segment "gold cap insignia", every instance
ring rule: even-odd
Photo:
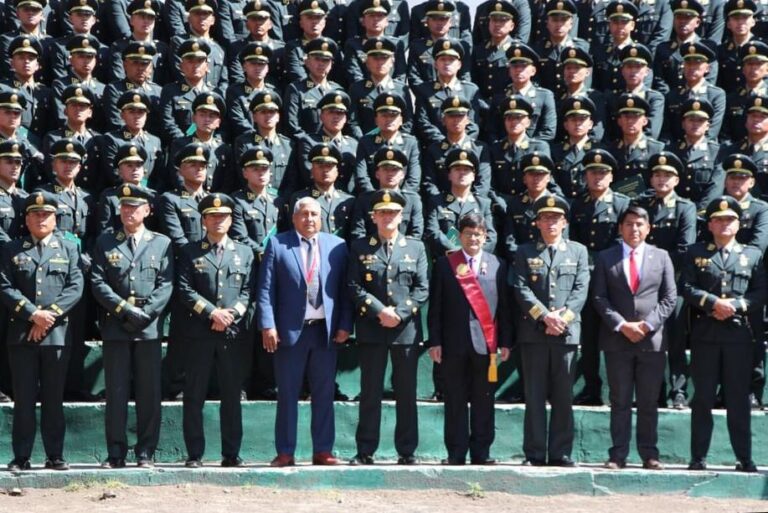
[[[143,55],[146,51],[146,48],[143,46],[139,46],[137,50],[139,54]]]
[[[558,10],[562,10],[564,5],[563,2],[558,2],[556,6],[557,11]]]
[[[736,4],[738,8],[743,8],[744,6],[744,1],[742,0],[738,0],[737,4]]]
[[[263,103],[268,103],[272,102],[272,98],[271,95],[267,94],[266,96],[265,94],[263,101],[265,102]]]
[[[693,54],[697,51],[696,50],[695,46],[692,45],[688,47],[688,52],[689,54]]]
[[[30,47],[31,45],[31,43],[29,39],[24,39],[22,43],[22,46],[25,47]]]
[[[693,111],[694,110],[700,110],[701,106],[700,102],[696,101],[692,104]]]
[[[44,201],[42,194],[38,194],[35,200],[36,205],[43,205]]]
[[[516,104],[516,100],[510,100],[510,101],[509,105],[511,109],[516,109],[517,105]]]
[[[568,53],[568,56],[571,57],[575,57],[576,55],[576,50],[572,48],[571,48]]]
[[[719,209],[722,211],[724,211],[728,209],[728,202],[724,200],[722,201],[721,201],[719,205]]]
[[[450,49],[451,47],[451,43],[448,41],[444,41],[442,46],[444,50]]]
[[[386,157],[389,161],[390,160],[394,158],[394,154],[393,151],[388,151],[386,155]]]
[[[391,202],[391,197],[389,193],[387,192],[385,192],[382,198],[383,202],[387,203]]]
[[[596,154],[594,157],[594,162],[597,163],[601,163],[602,161],[602,155],[600,154]]]
[[[454,97],[452,101],[452,106],[455,107],[459,107],[460,105],[460,100],[458,97]]]
[[[539,165],[540,163],[540,158],[537,156],[533,156],[531,161],[533,166]]]
[[[66,145],[66,150],[67,152],[71,152],[75,149],[74,148],[73,144],[70,143]]]
[[[658,162],[659,165],[666,165],[667,162],[667,158],[663,155],[659,157]]]
[[[386,104],[389,105],[393,105],[394,103],[394,98],[390,96],[386,98]]]
[[[145,7],[148,8],[152,7],[152,3],[151,0],[146,0],[144,4]]]
[[[687,8],[688,4],[687,0],[683,0],[680,4],[680,7],[684,9]]]
[[[469,157],[468,156],[466,152],[461,152],[459,156],[459,157],[461,160],[465,160]]]
[[[256,158],[260,159],[264,158],[264,152],[260,150],[256,152]]]
[[[514,56],[516,57],[520,57],[522,54],[521,50],[518,48],[517,47],[514,51]]]
[[[339,95],[337,95],[334,99],[334,103],[339,104],[343,103],[343,100],[341,96]]]
[[[19,146],[18,144],[14,144],[13,146],[12,144],[12,151],[14,152],[18,152],[19,150]]]
[[[136,156],[138,153],[138,148],[134,146],[131,146],[129,150],[129,155],[134,156]]]
[[[263,51],[262,47],[258,46],[260,47],[256,47],[255,50],[254,49],[256,55],[260,55],[264,52]]]
[[[445,6],[444,3],[440,2],[437,6],[437,9],[441,11],[444,10]]]
[[[329,46],[327,42],[323,42],[321,45],[321,50],[326,51],[328,50],[328,46]]]
[[[140,103],[141,101],[141,97],[138,95],[134,95],[133,98],[133,102],[136,103]]]
[[[206,99],[206,104],[210,105],[214,103],[214,98],[212,96],[208,96]]]
[[[381,41],[377,41],[375,44],[375,48],[377,49],[381,49],[383,47],[383,43]]]
[[[202,156],[204,152],[203,148],[202,147],[198,147],[195,152],[197,156]]]
[[[579,101],[574,101],[573,106],[574,109],[581,109],[581,102]]]
[[[83,96],[83,90],[81,88],[77,88],[75,91],[75,96],[79,97]]]
[[[317,1],[313,1],[310,6],[313,10],[314,9],[318,8],[319,5]]]
[[[130,196],[131,194],[131,190],[129,186],[124,186],[122,190],[123,195],[126,196]]]
[[[502,9],[502,4],[498,3],[496,3],[495,6],[495,10],[497,11],[501,11]]]
[[[733,164],[734,168],[741,168],[742,166],[742,162],[740,159],[736,159]]]
[[[321,150],[321,155],[326,156],[330,155],[329,154],[329,148],[327,147],[323,147]]]
[[[616,12],[619,13],[623,13],[624,11],[624,6],[620,4],[616,6]]]
[[[89,47],[90,45],[89,40],[87,39],[83,39],[82,42],[82,47],[85,48]]]
[[[548,207],[554,207],[555,205],[555,200],[552,196],[547,199],[547,203],[546,203]]]
[[[631,48],[629,54],[634,57],[637,56],[637,52],[638,53],[636,48]]]
[[[626,104],[627,107],[634,107],[634,103],[635,103],[633,99],[632,98],[628,98],[630,99],[627,99]]]
[[[220,198],[217,196],[216,196],[213,201],[213,206],[217,208],[221,206],[222,203]]]
[[[11,102],[18,102],[18,95],[14,94],[10,97]]]
[[[200,49],[200,45],[196,42],[192,44],[192,50],[194,51],[198,51]]]
[[[756,98],[754,102],[754,105],[760,107],[758,106],[762,106],[762,98]]]

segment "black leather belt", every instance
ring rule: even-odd
[[[304,327],[308,327],[320,324],[320,323],[324,323],[325,319],[305,319],[303,325]]]

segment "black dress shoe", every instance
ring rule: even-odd
[[[523,466],[532,466],[541,467],[546,465],[546,461],[542,460],[530,458],[529,459],[525,459],[522,463]]]
[[[753,461],[749,460],[749,461],[740,462],[736,464],[735,469],[736,471],[748,473],[756,473],[759,471]]]
[[[672,408],[674,409],[681,410],[687,408],[688,404],[686,396],[680,392],[673,397],[672,402]]]
[[[226,457],[222,459],[221,464],[222,467],[240,467],[244,465],[244,461],[238,456],[233,457]]]
[[[140,468],[154,468],[155,464],[153,460],[150,458],[146,456],[141,456],[137,458],[137,467]]]
[[[31,464],[29,459],[13,459],[7,466],[7,470],[12,472],[16,472],[26,470],[31,470]]]
[[[2,392],[0,392],[0,403],[8,403],[12,402],[12,399],[8,396]]]
[[[201,468],[203,465],[202,460],[198,458],[190,458],[185,461],[185,467],[188,468]]]
[[[117,469],[124,468],[126,465],[125,458],[108,458],[100,465],[104,469]]]
[[[550,466],[554,466],[570,468],[578,466],[576,462],[572,460],[569,456],[564,456],[561,458],[551,459],[548,464]]]
[[[751,408],[755,410],[759,410],[762,409],[762,405],[760,400],[759,400],[753,392],[749,396]]]
[[[398,457],[397,464],[400,465],[416,465],[420,462],[419,461],[415,456],[411,455],[405,456],[402,455]]]
[[[474,457],[471,461],[472,466],[473,465],[495,465],[497,462],[497,460],[492,458],[484,458],[474,459]]]
[[[574,405],[585,406],[603,406],[604,403],[600,396],[588,393],[581,392],[574,398],[573,403]]]
[[[624,469],[626,466],[626,462],[623,460],[608,460],[603,464],[603,468],[610,470],[617,470]]]
[[[277,392],[275,388],[268,388],[261,391],[258,395],[258,399],[263,400],[276,400],[277,398]]]
[[[364,465],[374,465],[374,459],[371,455],[363,454],[356,454],[348,463],[353,466]]]
[[[689,463],[688,468],[688,470],[695,471],[702,471],[707,469],[706,461],[702,460],[693,460]]]
[[[449,457],[441,460],[441,464],[443,465],[450,466],[454,466],[465,465],[465,460],[458,459]]]
[[[54,457],[46,459],[45,464],[45,468],[53,470],[62,471],[69,470],[69,464],[63,458],[59,457]]]

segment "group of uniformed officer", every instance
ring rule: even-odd
[[[234,358],[230,341],[249,337],[242,325],[249,313],[232,306],[214,322],[218,348],[190,366],[190,319],[212,312],[216,286],[249,289],[251,257],[256,268],[272,235],[289,228],[290,208],[307,195],[321,204],[322,229],[348,240],[372,240],[378,230],[369,208],[380,189],[394,191],[402,206],[398,233],[424,241],[431,260],[459,248],[459,220],[470,213],[481,215],[488,230],[483,249],[508,259],[512,269],[524,245],[540,240],[536,206],[546,196],[566,200],[564,236],[585,246],[590,269],[596,253],[617,242],[617,220],[633,201],[651,212],[650,242],[668,251],[681,272],[688,250],[697,240],[710,241],[707,208],[724,193],[739,203],[738,244],[764,251],[768,243],[768,109],[768,10],[753,0],[487,0],[478,6],[473,20],[462,0],[428,0],[411,7],[402,0],[164,0],[11,0],[2,5],[0,48],[0,242],[43,240],[29,226],[29,213],[53,211],[61,262],[76,260],[85,284],[80,301],[68,306],[37,303],[44,312],[31,321],[31,303],[6,302],[0,312],[5,340],[20,318],[33,326],[28,341],[50,332],[54,318],[70,318],[68,335],[49,345],[64,347],[55,358],[67,397],[85,399],[81,378],[84,339],[104,339],[108,408],[108,465],[120,467],[127,453],[124,431],[130,360],[141,379],[140,436],[136,457],[151,462],[157,435],[160,397],[183,397],[190,413],[185,417],[191,461],[200,461],[204,448],[199,413],[210,359],[239,384],[222,383],[222,423],[227,425],[226,462],[237,464],[240,433],[223,411],[233,412],[234,392],[272,399],[275,387],[269,357],[259,346]],[[699,315],[683,292],[670,321],[670,391],[659,400],[686,407],[688,373],[685,351]],[[600,319],[586,297],[579,340],[585,387],[574,399],[577,404],[602,404],[597,337]],[[752,406],[761,405],[764,380],[763,307],[749,310]],[[17,379],[19,351],[0,356],[0,399],[28,397]],[[223,239],[221,222],[207,221],[203,211],[232,216]],[[174,267],[196,278],[171,286]],[[209,255],[218,237],[229,265]],[[159,341],[168,338],[168,353],[160,372]],[[46,450],[54,468],[62,455],[58,449]],[[23,462],[29,451],[20,447],[16,456]],[[236,375],[226,370],[236,362],[242,367]],[[26,409],[18,426],[29,422]]]

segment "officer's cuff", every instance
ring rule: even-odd
[[[540,303],[536,303],[528,310],[528,314],[532,317],[531,318],[538,321],[547,313],[547,309]]]
[[[570,324],[576,318],[576,314],[571,310],[570,309],[566,309],[560,316],[563,321],[567,324]]]

